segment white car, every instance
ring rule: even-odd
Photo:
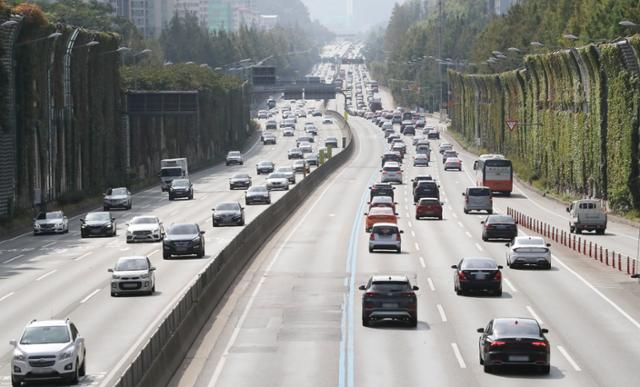
[[[10,341],[10,345],[14,346],[13,354],[11,362],[11,378],[12,386],[19,386],[24,382],[50,381],[56,379],[74,385],[78,383],[80,377],[85,375],[86,371],[85,363],[86,353],[84,338],[81,337],[75,325],[68,320],[51,320],[41,321],[33,320],[25,327],[20,339]]]
[[[524,237],[516,237],[512,242],[505,244],[509,249],[506,255],[506,265],[512,268],[533,266],[547,269],[551,269],[551,253],[549,248],[551,245],[545,242],[544,238],[535,236],[528,236]]]
[[[140,241],[161,241],[164,237],[165,234],[163,224],[157,216],[135,216],[128,225],[126,238],[126,242],[128,243]]]
[[[294,129],[288,127],[283,129],[283,136],[286,137],[291,137],[295,135],[294,130]]]
[[[333,120],[329,117],[323,117],[322,122],[322,124],[333,124]]]
[[[62,211],[54,211],[52,212],[42,212],[34,218],[33,229],[33,234],[36,235],[50,233],[68,233],[69,230],[68,219]]]
[[[243,159],[242,155],[240,151],[229,151],[226,157],[225,163],[227,166],[232,165],[243,165]]]
[[[277,167],[275,170],[276,173],[280,173],[285,175],[288,179],[290,184],[295,184],[296,182],[295,172],[293,168],[289,166],[283,166],[281,167]]]
[[[155,267],[153,267],[148,257],[144,256],[131,256],[119,258],[114,267],[109,269],[108,272],[112,273],[111,284],[111,296],[114,297],[126,293],[142,293],[148,295],[152,295],[155,291]]]
[[[266,180],[266,185],[268,190],[274,190],[278,189],[283,190],[289,190],[289,179],[287,175],[283,173],[274,172],[269,175]]]
[[[455,169],[461,171],[462,169],[462,162],[459,158],[455,157],[450,157],[445,160],[444,165],[444,170],[446,171],[451,169]]]
[[[313,147],[311,143],[307,142],[301,142],[299,145],[299,147],[303,154],[308,153],[313,153]]]

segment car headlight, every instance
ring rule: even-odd
[[[54,226],[57,227],[62,227],[65,225],[62,223],[58,223]]]
[[[34,224],[34,228],[39,229],[41,227],[40,224],[36,223]]]
[[[153,228],[152,233],[157,234],[155,233],[159,233],[159,229],[154,229]]]
[[[197,236],[193,238],[192,241],[192,242],[199,243],[201,239],[200,236]]]
[[[73,348],[71,348],[66,351],[61,353],[59,356],[59,357],[61,360],[68,359],[72,357],[73,357],[74,352]]]
[[[133,235],[132,231],[128,230],[127,231],[127,235],[129,236]]]
[[[115,274],[113,274],[112,276],[112,280],[113,279],[117,280],[120,279],[120,276]]]
[[[143,278],[149,278],[150,276],[150,274],[148,273],[144,273],[146,274],[141,274],[140,277]]]
[[[24,361],[26,360],[26,356],[23,352],[16,348],[13,353],[13,359],[19,361]]]

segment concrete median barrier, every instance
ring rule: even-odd
[[[123,387],[157,387],[166,386],[180,365],[201,329],[236,278],[253,259],[256,253],[271,236],[304,202],[324,181],[353,155],[356,144],[352,141],[353,136],[350,127],[338,112],[327,112],[342,129],[346,130],[348,146],[328,160],[296,185],[279,200],[272,204],[245,227],[212,261],[199,275],[152,335],[148,341],[132,359],[128,367],[111,380],[105,380],[103,385]]]

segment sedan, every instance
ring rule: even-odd
[[[442,221],[443,215],[443,211],[442,204],[438,198],[421,198],[416,205],[415,219],[422,219],[426,217],[436,218]]]
[[[232,165],[243,165],[243,158],[240,151],[229,151],[226,157],[225,163],[227,166]]]
[[[324,117],[322,120],[322,124],[333,124],[333,120],[332,119],[328,117]]]
[[[132,256],[119,258],[114,267],[109,269],[108,272],[112,273],[111,284],[111,296],[114,297],[124,293],[141,293],[151,295],[155,292],[155,269],[147,256]]]
[[[68,233],[69,230],[68,219],[62,211],[54,211],[52,212],[42,212],[34,218],[33,229],[33,234],[35,235],[51,233]]]
[[[293,168],[288,166],[284,166],[282,167],[278,167],[274,172],[286,175],[287,179],[288,179],[290,184],[294,184],[296,183],[296,179],[295,172]]]
[[[287,128],[284,128],[282,133],[284,137],[293,137],[295,134],[294,129],[289,127],[285,127]]]
[[[497,265],[494,259],[481,257],[467,257],[460,260],[457,265],[452,265],[451,268],[455,269],[454,276],[454,289],[457,295],[463,295],[470,291],[485,291],[491,293],[496,296],[502,296],[502,277],[501,272],[502,266]]]
[[[238,188],[245,189],[249,188],[252,184],[252,179],[250,175],[245,173],[237,173],[239,174],[234,174],[229,180],[230,191]]]
[[[80,219],[81,225],[81,238],[85,238],[91,236],[116,236],[117,230],[115,219],[112,217],[110,212],[89,212],[84,218]]]
[[[313,147],[311,143],[309,142],[301,142],[299,145],[299,147],[303,154],[313,153]]]
[[[128,243],[142,241],[159,241],[163,239],[165,234],[162,222],[155,216],[135,216],[127,226],[126,242]]]
[[[429,157],[425,154],[418,154],[414,157],[413,166],[416,167],[421,166],[428,167],[429,165]]]
[[[109,188],[104,195],[103,204],[103,210],[108,211],[113,208],[122,208],[128,210],[130,210],[132,206],[132,196],[128,189],[124,187],[117,188]]]
[[[271,200],[270,192],[266,185],[259,185],[257,186],[253,186],[248,189],[245,193],[245,204],[248,205],[259,203],[270,204]]]
[[[290,184],[288,176],[286,174],[273,172],[269,175],[266,180],[266,185],[268,190],[274,190],[278,189],[283,190],[289,190],[289,186]]]
[[[448,157],[444,162],[444,169],[445,171],[454,169],[455,170],[461,171],[462,169],[462,162],[459,158],[455,157]]]
[[[432,181],[434,180],[432,176],[430,175],[419,175],[410,180],[412,181],[412,189],[416,190],[415,189],[417,185],[418,185],[420,181]]]
[[[512,268],[519,267],[527,267],[531,266],[536,267],[540,267],[546,269],[551,269],[551,253],[549,248],[551,244],[545,242],[544,238],[535,236],[529,236],[525,237],[517,237],[513,239],[513,241],[506,244],[509,249],[506,255],[506,265]]]
[[[372,199],[377,196],[390,196],[393,200],[394,196],[394,193],[395,187],[388,183],[377,183],[369,187],[370,191],[370,199]]]
[[[174,179],[171,183],[169,190],[169,200],[173,200],[177,198],[182,198],[193,199],[194,195],[193,190],[193,185],[189,179]]]
[[[482,233],[482,237],[483,241],[487,241],[491,239],[504,239],[511,240],[516,237],[518,233],[517,222],[509,215],[494,214],[489,216],[484,220],[480,222],[483,226]]]
[[[275,164],[273,162],[269,161],[262,161],[256,164],[256,171],[258,175],[263,174],[268,174],[273,172],[275,168]]]
[[[358,289],[364,292],[362,298],[362,325],[368,327],[372,320],[379,320],[389,319],[407,321],[411,327],[417,327],[417,298],[415,292],[420,289],[416,286],[412,286],[408,278],[403,275],[375,275],[370,277],[366,285],[361,285]]]
[[[244,226],[245,222],[244,208],[237,202],[226,202],[218,204],[213,210],[212,219],[212,223],[214,227],[225,225]]]
[[[394,202],[393,198],[390,196],[374,196],[368,204],[369,206],[369,210],[376,207],[386,207],[391,208],[395,213],[396,209],[397,202]]]
[[[262,135],[262,139],[263,145],[267,145],[270,144],[275,145],[277,142],[276,136],[272,133],[267,132]]]
[[[524,366],[535,367],[541,374],[550,374],[550,344],[545,335],[549,331],[541,327],[536,320],[528,318],[498,318],[490,321],[485,328],[478,328],[477,332],[481,334],[479,341],[479,363],[484,366],[484,371],[488,373],[493,372],[497,366]]]
[[[163,241],[163,259],[169,259],[175,255],[195,255],[200,258],[205,255],[205,244],[204,231],[199,228],[198,224],[195,223],[191,224],[173,224],[168,230]]]
[[[299,148],[290,148],[288,152],[288,159],[302,159],[304,158],[304,154],[302,150]]]
[[[394,212],[393,209],[386,207],[373,207],[368,213],[364,213],[365,217],[365,231],[370,232],[375,223],[388,223],[397,224],[397,213]]]
[[[292,165],[293,170],[297,173],[302,173],[307,174],[310,172],[310,168],[306,160],[295,160]]]
[[[319,164],[319,162],[317,154],[313,153],[309,153],[311,154],[305,154],[305,160],[309,166],[313,165],[314,166],[318,166]]]

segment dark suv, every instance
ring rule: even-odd
[[[362,298],[362,323],[365,327],[369,326],[372,320],[379,320],[390,319],[407,321],[413,327],[417,327],[417,298],[415,292],[420,289],[416,286],[412,286],[409,280],[406,276],[392,275],[375,275],[370,277],[366,285],[361,286],[358,288],[364,292]]]
[[[414,190],[413,195],[414,203],[416,203],[422,198],[433,198],[440,199],[439,190],[439,185],[434,181],[430,181],[426,180],[424,181],[419,181]]]
[[[173,224],[166,233],[163,242],[163,258],[168,259],[175,255],[195,255],[202,258],[205,254],[205,240],[204,235],[205,231],[200,231],[198,224]]]
[[[394,198],[394,193],[395,187],[388,183],[378,183],[373,185],[370,187],[370,201],[373,197],[378,196],[390,196],[393,200]]]

